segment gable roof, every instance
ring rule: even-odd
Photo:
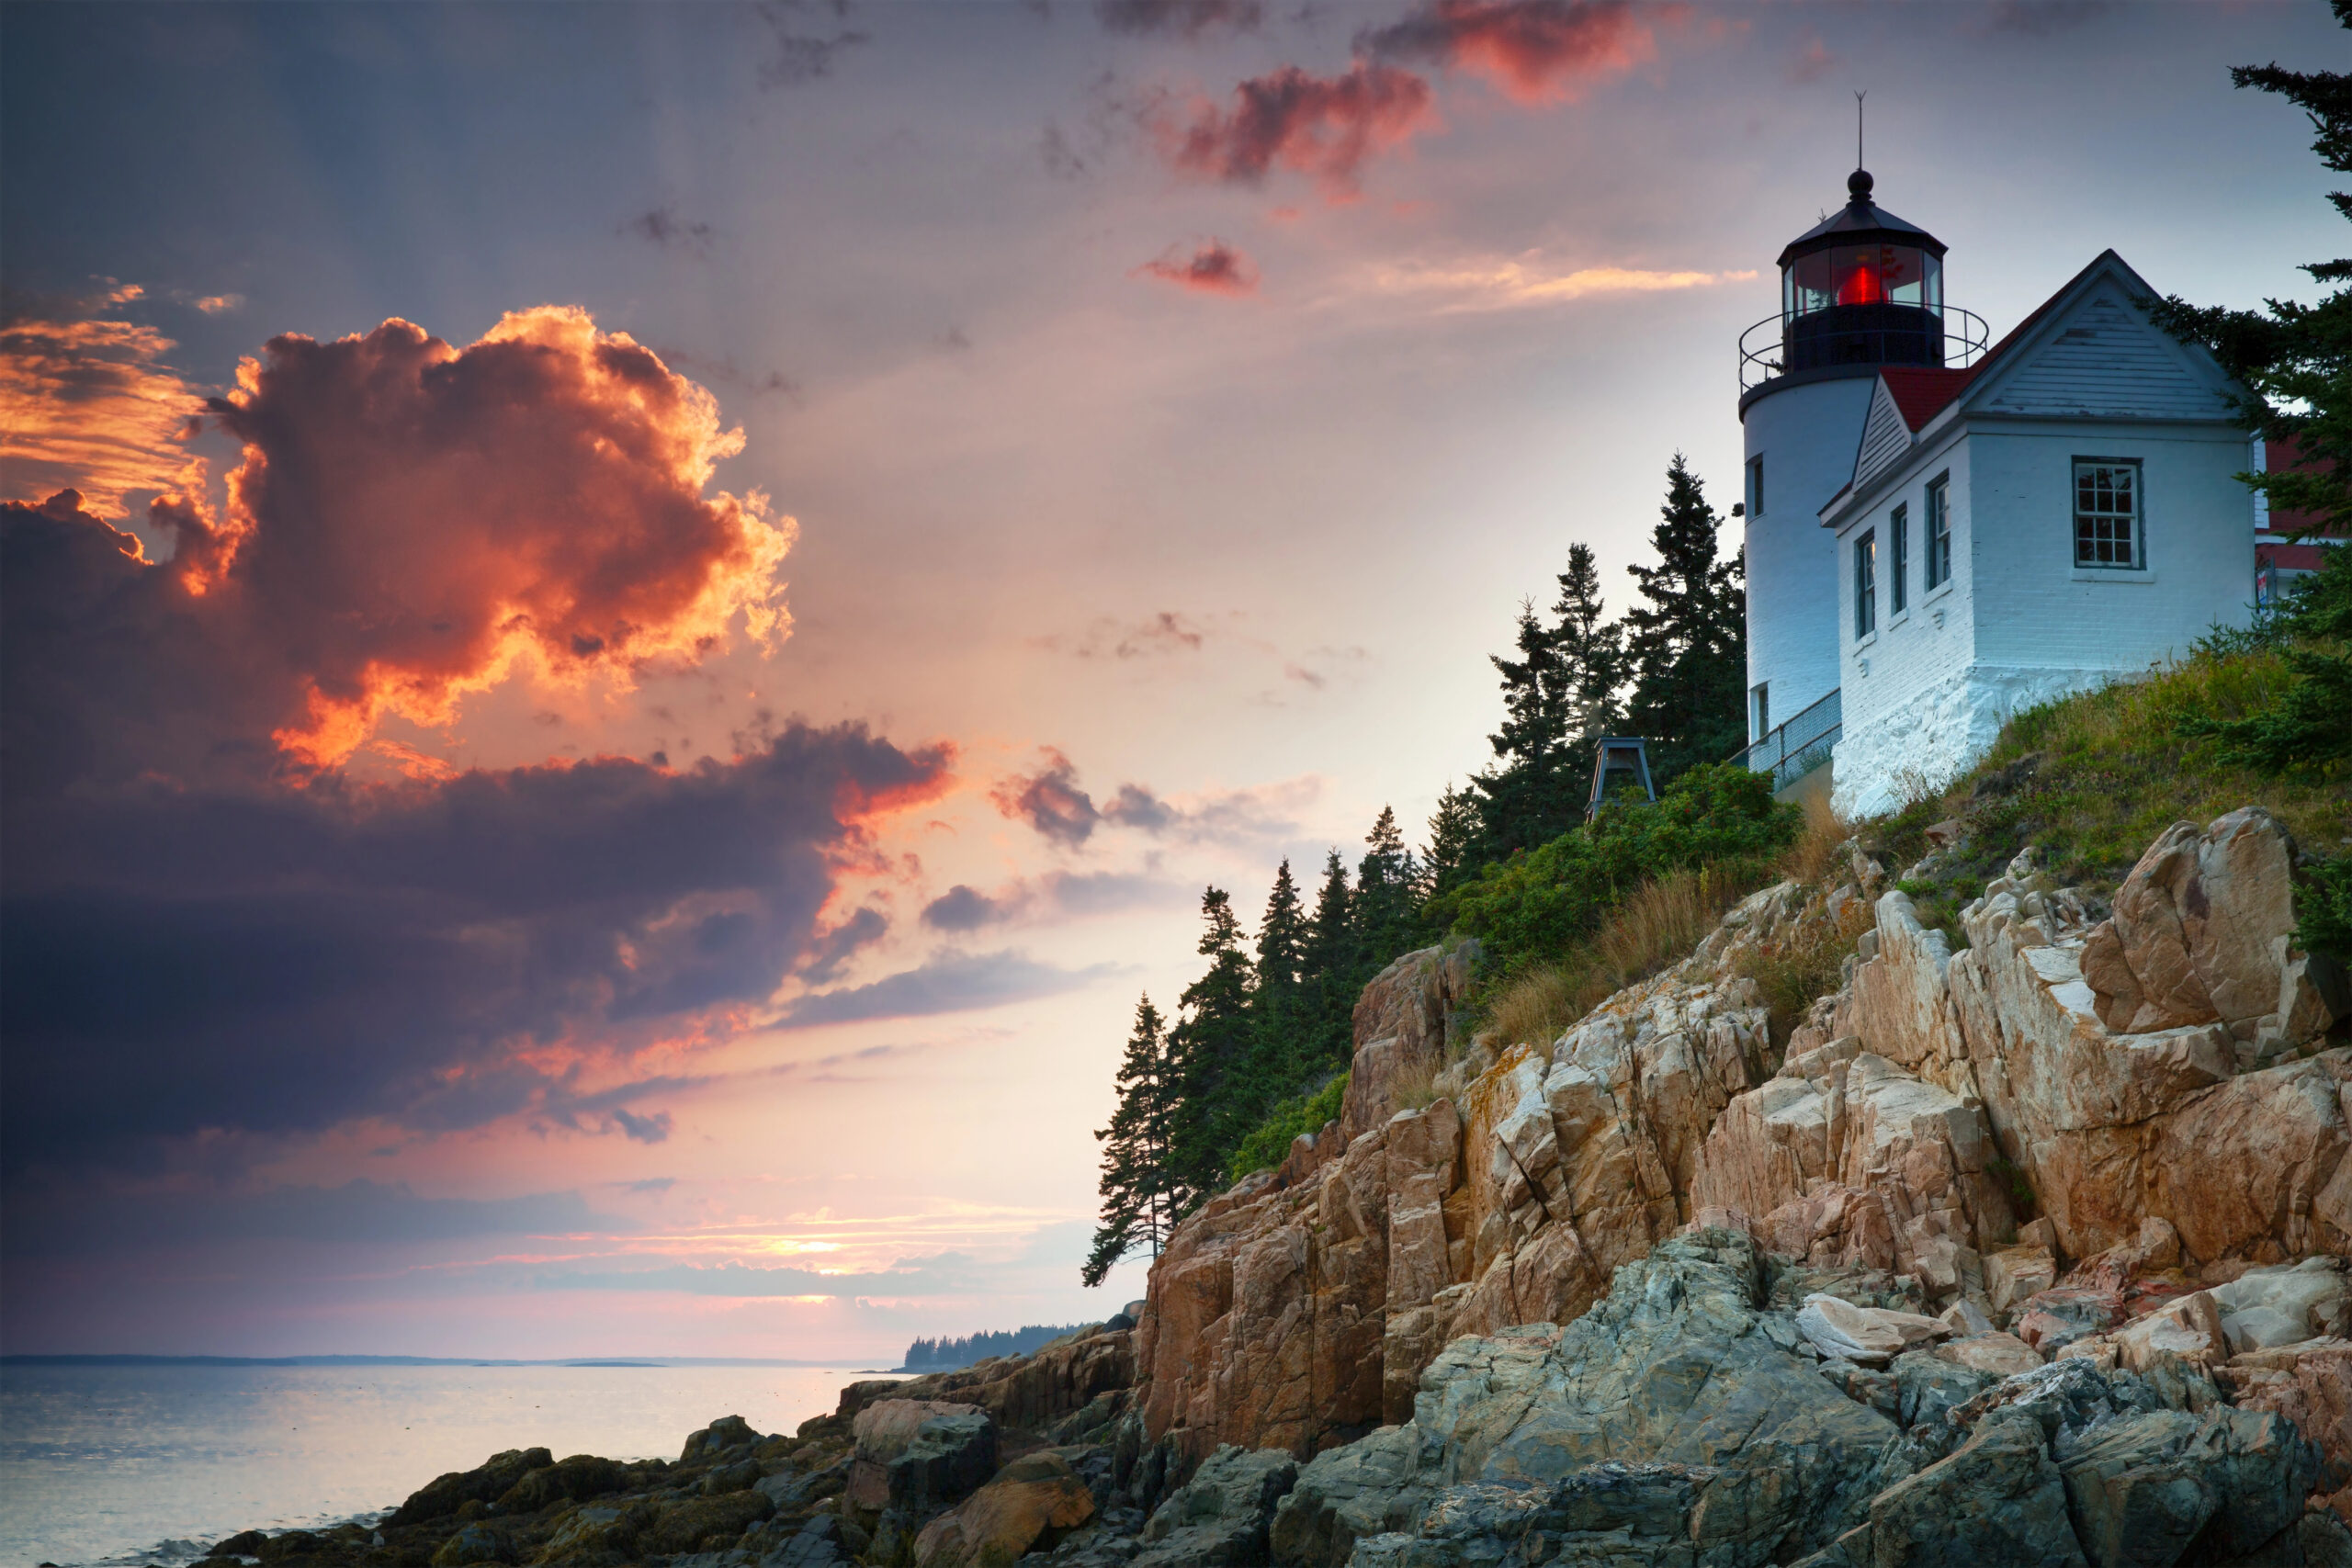
[[[2188,344],[2152,342],[2148,327],[2132,310],[2095,295],[2095,285],[2107,278],[2120,285],[2127,301],[2154,297],[2154,290],[2110,247],[2091,261],[1968,367],[1891,367],[1882,368],[1858,452],[1853,478],[1822,507],[1823,521],[1901,460],[1930,423],[1964,399],[1996,412],[2065,415],[2154,412],[2164,418],[2231,418],[2220,385],[2224,376],[2208,353]],[[2083,400],[2084,388],[2128,380],[2143,404],[2167,403],[2159,410],[2145,406],[2093,408]],[[2056,316],[2082,306],[2086,322],[2047,342],[2043,330]],[[2039,386],[2019,385],[2038,363],[2049,370]],[[2011,385],[1988,396],[2004,380]]]

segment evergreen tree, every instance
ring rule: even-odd
[[[1287,859],[1279,866],[1258,937],[1250,1007],[1251,1060],[1250,1077],[1253,1096],[1260,1104],[1270,1104],[1292,1093],[1311,1067],[1311,1020],[1302,973],[1308,926]]]
[[[1572,545],[1567,569],[1555,577],[1558,589],[1549,626],[1539,622],[1532,603],[1521,604],[1515,642],[1516,659],[1489,656],[1502,679],[1506,722],[1489,739],[1498,764],[1472,780],[1479,829],[1464,857],[1466,872],[1549,841],[1582,820],[1589,773],[1591,739],[1613,731],[1623,719],[1617,695],[1627,673],[1623,627],[1604,617],[1597,565],[1589,546]]]
[[[1170,1131],[1171,1167],[1180,1192],[1180,1210],[1187,1210],[1220,1186],[1227,1155],[1257,1122],[1260,1110],[1250,1077],[1252,969],[1227,893],[1211,886],[1204,890],[1202,911],[1204,929],[1197,951],[1210,961],[1209,969],[1181,995],[1183,1016],[1170,1033],[1177,1089]]]
[[[2262,311],[2194,307],[2176,297],[2152,304],[2154,318],[2178,334],[2205,345],[2246,390],[2239,407],[2247,425],[2271,446],[2272,464],[2239,479],[2268,498],[2275,525],[2299,513],[2311,520],[2294,534],[2352,535],[2352,259],[2339,258],[2302,265],[2315,283],[2337,285],[2315,304],[2270,299]],[[2233,721],[2191,720],[2186,730],[2219,738],[2223,758],[2267,773],[2343,773],[2352,766],[2352,543],[2327,548],[2321,568],[2256,634],[2278,645],[2290,679],[2267,708]],[[2312,147],[2326,169],[2352,173],[2352,73],[2290,71],[2275,64],[2233,68],[2233,84],[2278,95],[2305,111],[2316,134]],[[2352,911],[2352,860],[2341,856],[2313,876],[2312,906]],[[2352,942],[2341,925],[2315,942],[2337,951]],[[2341,215],[2352,220],[2352,192],[2335,191],[2327,197]],[[2338,25],[2352,29],[2352,0],[2334,0]],[[2278,462],[2290,443],[2300,462]]]
[[[1304,999],[1307,1011],[1306,1038],[1302,1055],[1307,1076],[1345,1067],[1352,1053],[1352,1010],[1360,987],[1361,960],[1351,908],[1353,901],[1345,866],[1336,848],[1328,853],[1325,874],[1306,935],[1302,964]]]
[[[1677,452],[1668,469],[1668,494],[1652,536],[1660,561],[1656,567],[1631,566],[1641,599],[1624,617],[1633,684],[1625,714],[1627,730],[1645,738],[1653,780],[1660,787],[1694,763],[1722,761],[1745,739],[1744,555],[1720,561],[1717,535],[1722,521],[1705,501],[1701,482]]]
[[[1560,816],[1571,682],[1560,664],[1554,637],[1540,622],[1532,602],[1521,602],[1514,644],[1519,659],[1488,656],[1500,677],[1506,716],[1500,728],[1487,738],[1497,763],[1472,779],[1481,825],[1475,857],[1481,861],[1499,860],[1556,834],[1554,819]]]
[[[1416,885],[1419,877],[1412,857],[1405,846],[1392,808],[1385,805],[1366,840],[1368,850],[1360,863],[1351,914],[1360,959],[1354,984],[1355,990],[1394,958],[1412,949],[1418,937]],[[1352,1010],[1353,991],[1348,998]]]
[[[1568,570],[1555,577],[1560,593],[1553,607],[1554,622],[1549,634],[1564,691],[1565,733],[1572,750],[1571,762],[1577,772],[1589,760],[1586,743],[1616,732],[1623,719],[1618,694],[1626,676],[1623,626],[1605,620],[1597,565],[1590,547],[1578,542],[1570,547]]]
[[[1456,789],[1449,781],[1429,822],[1429,840],[1417,894],[1422,903],[1453,888],[1476,870],[1472,857],[1480,830],[1476,799],[1472,788]]]
[[[1089,1288],[1100,1285],[1113,1265],[1146,1248],[1156,1259],[1175,1219],[1170,1138],[1175,1086],[1163,1021],[1146,995],[1142,998],[1117,1077],[1118,1101],[1109,1125],[1094,1134],[1103,1146],[1099,1192],[1103,1205],[1080,1280]],[[918,1365],[912,1348],[906,1365]]]

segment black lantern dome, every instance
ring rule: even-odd
[[[1788,244],[1778,258],[1782,278],[1782,369],[1792,372],[1844,365],[1943,366],[1944,360],[1942,261],[1947,248],[1927,231],[1883,210],[1871,201],[1872,175],[1859,167],[1848,179],[1849,199],[1844,208]]]

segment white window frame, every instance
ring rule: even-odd
[[[1875,635],[1878,628],[1877,604],[1877,536],[1875,528],[1866,530],[1855,540],[1853,551],[1853,581],[1854,639],[1859,643]]]
[[[1923,589],[1929,593],[1948,583],[1953,576],[1952,561],[1950,470],[1946,470],[1927,482],[1923,536],[1926,546]]]
[[[2069,508],[2070,560],[2074,570],[2082,572],[2143,571],[2147,569],[2144,471],[2142,460],[2135,457],[2075,456],[2070,463]],[[2128,513],[2107,511],[2084,512],[2081,503],[2085,470],[2122,470],[2130,475],[2131,509]],[[2129,560],[2121,561],[2085,558],[2086,537],[2083,531],[2086,521],[2111,521],[2120,516],[2129,518]]]

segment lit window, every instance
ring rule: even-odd
[[[1761,516],[1764,511],[1764,457],[1760,454],[1748,461],[1748,513],[1751,517]]]
[[[1874,531],[1866,532],[1856,541],[1854,558],[1855,635],[1858,639],[1871,635],[1875,629],[1876,595],[1876,543]]]
[[[1926,493],[1926,539],[1925,584],[1932,590],[1951,576],[1951,546],[1948,475],[1942,475],[1928,482]]]
[[[2075,564],[2079,568],[2134,570],[2143,566],[2141,525],[2140,466],[2136,461],[2076,459],[2074,465],[2074,511]]]
[[[1907,544],[1907,509],[1905,505],[1896,505],[1892,511],[1889,520],[1889,606],[1891,615],[1900,615],[1906,606]]]

